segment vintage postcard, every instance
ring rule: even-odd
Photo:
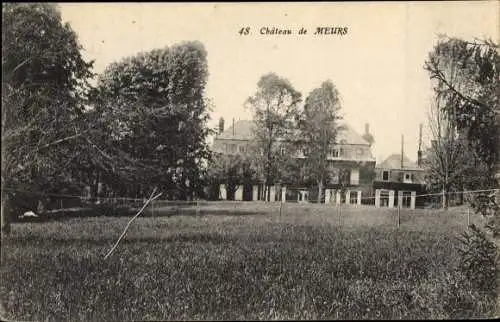
[[[499,77],[500,6],[498,1],[251,3],[2,3],[2,144],[1,217],[2,221],[0,315],[5,321],[277,320],[466,319],[499,317],[500,264],[500,134]]]

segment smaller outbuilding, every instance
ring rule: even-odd
[[[375,192],[375,207],[387,207],[391,208],[396,207],[415,209],[417,207],[423,206],[424,200],[417,199],[417,195],[423,194],[425,190],[424,169],[413,162],[405,155],[399,154],[393,154],[380,164],[375,166],[376,176],[373,184],[373,188]]]

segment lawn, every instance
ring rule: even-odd
[[[1,283],[0,292],[3,307],[9,318],[17,320],[103,320],[108,321],[147,320],[320,319],[410,319],[491,317],[494,303],[485,293],[475,289],[457,269],[459,260],[456,237],[466,228],[467,218],[462,209],[446,212],[417,210],[401,212],[401,226],[397,227],[397,214],[395,210],[354,207],[337,208],[332,206],[286,204],[280,217],[279,204],[269,205],[261,203],[213,203],[202,206],[198,216],[188,209],[178,209],[178,214],[164,205],[138,218],[113,254],[105,261],[104,256],[119,236],[127,223],[129,217],[101,217],[65,218],[37,223],[14,223],[10,237],[2,241]],[[479,221],[475,214],[470,221]]]

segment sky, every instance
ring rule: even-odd
[[[205,95],[215,104],[209,125],[216,126],[220,117],[224,117],[227,129],[233,119],[252,119],[251,111],[244,108],[244,101],[257,90],[257,83],[262,75],[273,72],[289,80],[304,98],[325,80],[331,80],[340,92],[344,120],[362,135],[367,122],[376,141],[371,150],[379,163],[389,155],[401,151],[401,136],[404,135],[404,152],[411,160],[416,160],[420,123],[424,124],[423,141],[428,143],[430,139],[427,128],[428,111],[433,95],[430,79],[423,66],[440,33],[472,40],[476,38],[489,38],[499,43],[499,1],[457,1],[453,2],[410,2],[254,3],[60,3],[62,20],[70,23],[84,49],[84,58],[95,60],[94,72],[101,73],[110,63],[141,52],[172,45],[187,40],[197,40],[203,43],[208,53],[209,76]],[[314,35],[317,27],[347,28],[347,34]],[[260,31],[262,27],[292,30],[292,35],[262,35]],[[250,27],[249,35],[240,35],[239,30]],[[302,27],[308,31],[304,36],[297,33]]]

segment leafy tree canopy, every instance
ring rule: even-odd
[[[209,109],[205,97],[205,88],[208,75],[207,52],[200,42],[186,42],[181,44],[154,50],[124,59],[109,66],[99,78],[97,102],[97,110],[110,137],[107,149],[111,150],[119,148],[139,165],[132,169],[127,168],[130,176],[145,183],[150,182],[166,189],[180,189],[185,192],[190,191],[198,184],[201,177],[202,163],[209,156],[205,138],[211,132],[206,126]],[[100,143],[105,144],[105,138]],[[126,176],[126,170],[121,173]]]
[[[282,179],[283,172],[284,158],[291,158],[293,153],[287,153],[283,153],[282,148],[288,149],[289,152],[294,144],[289,144],[292,140],[293,136],[297,134],[297,122],[300,114],[299,105],[301,101],[301,93],[295,90],[291,83],[286,79],[279,76],[274,73],[270,73],[262,76],[257,85],[257,92],[246,100],[246,107],[252,111],[256,129],[252,148],[257,161],[260,165],[256,167],[261,169],[264,178],[267,186]]]
[[[62,181],[68,184],[75,183],[71,174],[74,169],[74,161],[77,153],[75,142],[85,130],[84,111],[89,87],[87,81],[93,75],[91,71],[92,63],[83,59],[76,34],[67,23],[63,24],[57,6],[50,4],[27,4],[7,3],[2,5],[2,190],[11,188],[48,192],[61,186]]]

